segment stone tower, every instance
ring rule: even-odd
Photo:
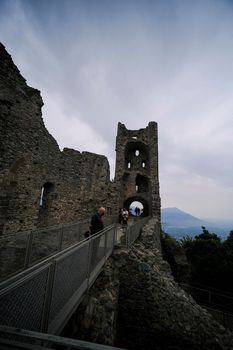
[[[158,147],[157,124],[156,122],[149,122],[148,126],[145,128],[137,130],[127,130],[124,124],[118,123],[118,130],[116,140],[116,158],[115,181],[118,192],[118,199],[119,197],[118,208],[125,207],[129,208],[134,201],[137,201],[141,203],[143,207],[143,215],[148,216],[149,215],[155,217],[160,221],[160,200],[159,189],[158,166]]]

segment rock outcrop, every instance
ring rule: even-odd
[[[232,350],[233,338],[232,333],[216,322],[208,312],[200,306],[174,281],[169,264],[163,260],[158,236],[155,236],[153,219],[144,229],[140,238],[131,249],[122,248],[115,251],[93,287],[88,294],[76,313],[75,323],[77,328],[77,337],[105,344],[115,345],[127,349],[143,349],[147,350],[154,349],[159,350],[165,349],[220,350]]]

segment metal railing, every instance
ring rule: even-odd
[[[141,227],[147,222],[149,218],[145,218],[131,226],[125,227],[121,230],[119,226],[114,224],[99,233],[94,235],[87,239],[73,245],[18,274],[4,281],[0,285],[0,325],[50,333],[54,334],[59,333],[81,301],[85,293],[94,282],[106,261],[111,254],[115,245],[120,245],[124,244],[131,246],[140,233]]]
[[[2,336],[0,339],[0,346],[2,345],[6,349],[23,349],[21,350],[29,349],[29,343],[30,345],[30,350],[44,349],[44,350],[53,348],[54,350],[58,346],[63,349],[94,350],[124,350],[124,349],[101,344],[93,343],[81,340],[62,337],[49,334],[34,332],[26,330],[14,328],[10,327],[0,326],[0,332]]]
[[[138,237],[142,227],[147,223],[150,218],[151,217],[145,217],[145,218],[137,220],[126,226],[124,225],[121,226],[120,224],[118,227],[118,240],[119,240],[118,244],[121,245],[125,245],[128,247],[130,247],[135,241]]]
[[[222,293],[218,293],[210,290],[194,286],[182,283],[179,285],[187,292],[192,295],[196,302],[201,305],[211,313],[218,322],[222,324],[229,329],[233,330],[233,296],[227,295]]]
[[[84,233],[89,229],[89,221],[85,221],[68,224],[64,224],[51,227],[45,228],[3,236],[0,237],[0,281],[10,276],[20,272],[52,255],[53,255],[80,241],[84,240]],[[114,217],[105,220],[105,225],[109,225],[116,221]]]
[[[90,287],[98,275],[106,260],[113,250],[116,228],[114,224],[105,230],[89,239],[76,244],[36,265],[14,277],[9,280],[2,282],[0,294],[0,324],[9,326],[22,328],[30,330],[56,333],[60,331],[72,312],[77,306],[86,290]]]

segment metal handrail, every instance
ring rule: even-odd
[[[12,327],[0,326],[1,335],[5,334],[6,338],[4,340],[3,336],[0,340],[0,344],[4,344],[5,349],[9,344],[9,348],[15,345],[15,341],[9,341],[9,335],[15,337],[16,337],[17,341],[21,343],[28,342],[32,342],[37,344],[39,340],[41,346],[45,345],[47,347],[44,349],[51,349],[51,345],[56,345],[69,348],[83,350],[125,350],[122,348],[114,347],[107,345],[93,343],[81,340],[52,335],[53,334],[48,334],[19,329]],[[33,344],[32,347],[33,350]]]
[[[89,226],[89,222],[87,220],[74,223],[58,225],[47,228],[41,228],[36,230],[21,232],[17,234],[9,235],[0,237],[0,280],[3,280],[16,273],[18,273],[43,260],[72,245],[77,242],[81,242],[84,238],[84,232],[88,230]],[[110,218],[110,221],[115,221],[115,218]],[[14,259],[16,255],[18,259]]]
[[[208,303],[215,306],[216,307],[232,306],[233,304],[233,296],[231,296],[221,293],[217,293],[207,289],[202,288],[187,284],[183,283],[180,283],[181,287],[183,287],[187,289],[191,292],[201,292],[203,296],[203,293],[207,295],[208,297]],[[221,301],[226,301],[226,303],[222,304],[217,304],[214,302],[213,301],[214,297],[219,297]],[[195,294],[197,299],[198,299],[198,295],[196,294]]]
[[[123,234],[125,237],[125,239],[122,239],[120,243],[120,245],[124,245],[128,247],[130,247],[135,241],[138,237],[141,231],[141,228],[147,223],[150,218],[151,217],[145,217],[131,224],[127,225],[122,225]]]
[[[19,238],[25,235],[28,235],[32,233],[37,233],[47,231],[49,231],[63,227],[67,228],[68,227],[81,225],[85,224],[87,228],[88,228],[90,220],[88,219],[82,219],[82,220],[66,223],[37,228],[30,230],[16,232],[14,233],[4,234],[0,236],[0,243],[5,240],[16,238],[14,237]],[[109,225],[110,224],[113,224],[111,223],[116,222],[117,218],[114,216],[110,216],[103,220],[107,222],[110,221]]]
[[[56,333],[61,329],[67,319],[80,302],[84,293],[92,284],[97,277],[107,258],[112,252],[115,232],[115,226],[114,224],[101,232],[79,243],[77,243],[63,251],[58,253],[35,266],[17,280],[16,278],[12,278],[12,283],[3,282],[0,286],[0,324],[32,330]],[[98,242],[99,244],[94,252],[94,242]],[[77,270],[76,264],[81,263],[82,267]]]
[[[213,316],[218,321],[223,324],[223,326],[233,330],[233,310],[228,308],[233,305],[233,298],[228,295],[213,292],[213,291],[198,287],[197,287],[183,283],[178,284],[187,292],[192,295],[196,302],[209,311]],[[216,296],[220,301],[221,299],[221,304],[217,304],[213,301]],[[201,291],[201,296],[196,293]],[[206,294],[206,299],[202,297]],[[223,302],[227,300],[227,304]],[[228,302],[230,299],[231,303]]]
[[[118,225],[114,224],[89,238],[76,243],[62,251],[57,253],[41,262],[22,272],[20,274],[0,283],[0,324],[6,326],[22,328],[35,331],[49,332],[55,334],[61,330],[81,301],[85,293],[95,281],[106,261],[111,254],[115,246],[125,244],[128,246],[132,245],[140,233],[141,227],[147,222],[149,218],[145,218],[131,226],[126,227],[121,231]]]

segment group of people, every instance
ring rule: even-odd
[[[140,211],[141,211],[139,207],[135,207],[135,215],[138,216],[140,215]]]
[[[103,207],[99,207],[94,215],[92,216],[90,224],[89,229],[84,235],[86,238],[104,229],[103,216],[105,215],[106,209]],[[122,225],[127,225],[128,223],[129,213],[127,209],[125,208],[121,208],[119,211],[119,223]]]
[[[127,225],[128,223],[129,213],[127,209],[125,208],[120,208],[119,213],[119,223],[122,225]]]
[[[92,216],[89,228],[89,230],[85,232],[84,237],[87,238],[103,230],[104,228],[103,216],[105,215],[106,209],[103,207],[99,207],[94,215]],[[99,245],[100,241],[100,237],[96,237],[93,242],[92,245],[92,249],[91,264],[95,264],[96,260],[98,256]],[[122,208],[119,212],[119,223],[123,225],[127,225],[128,221],[129,213],[127,209],[126,208]]]

